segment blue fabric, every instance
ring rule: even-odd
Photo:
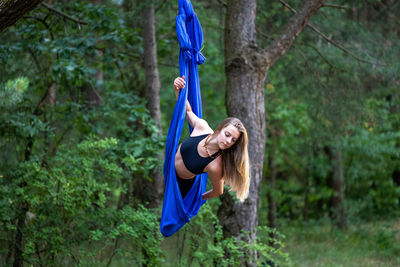
[[[197,65],[201,64],[206,60],[200,51],[203,43],[203,35],[200,23],[189,0],[179,0],[179,13],[176,19],[176,27],[177,35],[180,47],[179,58],[179,68],[180,74],[185,76],[186,85],[180,92],[177,102],[175,106],[168,133],[165,153],[164,172],[165,188],[160,229],[161,233],[166,237],[170,236],[180,229],[185,223],[189,222],[191,218],[197,214],[200,208],[206,201],[202,199],[202,194],[206,191],[207,177],[206,172],[196,176],[194,184],[184,199],[182,199],[175,172],[175,156],[182,130],[185,118],[186,100],[189,100],[193,111],[198,117],[202,118],[200,87]],[[193,130],[189,126],[190,132]]]

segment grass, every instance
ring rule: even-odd
[[[360,266],[400,266],[400,221],[380,221],[374,222],[353,224],[348,226],[348,229],[342,232],[332,227],[330,223],[325,221],[318,222],[297,224],[287,224],[280,227],[280,232],[286,236],[284,242],[286,245],[286,249],[294,266],[305,266],[309,267],[318,266],[337,267],[341,266],[345,267]]]
[[[343,231],[333,227],[329,219],[323,219],[311,221],[286,221],[281,219],[278,231],[283,238],[277,237],[285,246],[282,251],[288,253],[291,264],[279,264],[280,267],[296,267],[300,266],[313,267],[366,267],[370,266],[379,267],[400,267],[400,218],[387,220],[377,218],[373,221],[366,222],[352,217],[349,221],[347,229]],[[163,266],[211,266],[219,260],[214,260],[216,251],[207,245],[207,241],[216,246],[213,234],[213,226],[215,213],[210,206],[206,205],[196,217],[173,236],[165,239],[161,244],[165,259]],[[194,255],[194,253],[202,253],[202,257]],[[241,266],[239,261],[236,266]]]

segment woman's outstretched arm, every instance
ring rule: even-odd
[[[193,129],[194,128],[196,127],[196,123],[198,126],[199,124],[202,120],[196,116],[193,112],[190,104],[189,101],[186,101],[186,118]],[[185,77],[183,76],[181,77],[177,77],[174,81],[174,87],[176,98],[177,99],[178,99],[180,90],[185,87]]]

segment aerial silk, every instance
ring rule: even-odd
[[[177,102],[175,106],[168,133],[165,153],[164,172],[165,188],[160,229],[161,233],[166,237],[170,236],[176,232],[194,217],[198,212],[200,208],[206,201],[202,199],[202,194],[206,191],[207,177],[206,172],[196,176],[194,184],[186,196],[182,199],[176,176],[175,167],[175,156],[182,130],[185,118],[186,103],[187,99],[191,105],[193,112],[200,118],[202,117],[200,87],[197,65],[201,64],[206,60],[200,51],[203,43],[203,35],[200,23],[189,0],[179,0],[179,13],[176,19],[176,27],[177,35],[180,47],[179,58],[179,66],[180,76],[185,76],[186,85],[180,92]],[[189,126],[190,132],[193,130]]]

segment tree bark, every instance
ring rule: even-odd
[[[14,260],[13,267],[22,267],[24,262],[23,257],[24,250],[23,247],[24,246],[23,241],[23,232],[25,223],[26,213],[28,212],[29,208],[29,207],[27,203],[21,203],[18,208],[19,212],[19,213],[16,225],[16,234],[14,248],[13,247],[14,253]],[[22,187],[26,187],[26,184],[23,184]]]
[[[266,77],[267,71],[276,61],[292,44],[311,17],[322,4],[323,0],[307,0],[289,22],[285,30],[271,44],[269,48],[264,51],[256,46],[255,25],[256,8],[257,4],[256,0],[230,0],[227,5],[225,32],[225,68],[227,80],[226,91],[226,103],[228,116],[234,116],[242,120],[248,132],[249,142],[249,151],[251,167],[251,181],[248,199],[243,203],[235,203],[229,195],[223,195],[222,204],[219,209],[218,214],[226,236],[234,235],[250,242],[255,239],[258,222],[258,208],[260,187],[263,167],[266,136],[265,130],[264,84]],[[246,230],[249,234],[240,237],[241,230]]]
[[[275,162],[274,153],[273,155],[274,151],[275,150],[271,149],[268,159],[269,171],[270,175],[268,181],[269,179],[269,185],[267,197],[268,199],[268,227],[273,228],[277,228],[276,206],[276,203],[274,194],[276,181],[277,173],[277,168]],[[275,236],[270,236],[273,237]]]
[[[33,9],[43,1],[41,0],[33,0],[29,1],[25,0],[2,0],[4,1],[0,1],[0,32],[17,22],[21,17]]]
[[[48,107],[49,105],[52,109],[55,105],[56,103],[56,98],[58,87],[58,86],[54,81],[50,86],[48,90],[47,100],[46,100]],[[45,131],[44,134],[45,145],[46,149],[45,151],[48,156],[53,155],[53,151],[55,150],[55,146],[54,141],[51,136],[50,134],[50,137],[47,131]],[[44,113],[43,120],[47,123],[52,127],[54,126],[52,122],[51,114],[50,112],[50,117],[48,112]],[[48,166],[46,161],[46,166]]]
[[[147,106],[150,112],[151,116],[154,120],[160,132],[161,132],[161,123],[160,100],[160,81],[158,67],[156,37],[155,16],[154,11],[154,7],[152,3],[148,3],[144,8],[142,12],[143,30],[143,40],[144,56],[144,60],[146,83],[146,88],[145,95],[147,99]]]
[[[162,134],[161,125],[160,98],[160,81],[158,69],[157,49],[156,40],[156,36],[155,15],[153,2],[151,1],[145,5],[142,11],[143,34],[144,61],[146,82],[145,89],[145,96],[147,100],[147,107],[150,112],[151,117],[153,118],[157,126],[160,135]],[[160,206],[163,192],[163,176],[161,166],[158,166],[155,170],[151,171],[150,176],[152,180],[151,190],[149,198],[150,207],[155,207]],[[156,155],[161,162],[163,158],[163,154]],[[144,186],[147,187],[148,180],[144,180]]]
[[[397,187],[400,187],[400,166],[398,167],[393,171],[392,175],[392,179],[394,183]],[[400,204],[400,196],[398,200],[399,206]]]
[[[330,215],[332,221],[336,224],[339,229],[346,229],[346,217],[344,211],[344,183],[343,168],[342,153],[338,148],[334,153],[330,148],[326,148],[325,150],[331,160],[332,164],[332,169],[328,177],[327,183],[328,187],[332,189],[334,193],[329,199]]]
[[[255,228],[258,223],[258,208],[260,184],[262,177],[262,171],[264,156],[265,136],[264,82],[266,74],[266,65],[261,52],[256,46],[255,41],[255,28],[256,0],[248,1],[231,1],[227,5],[226,23],[225,32],[225,70],[227,78],[226,93],[226,104],[228,116],[238,117],[243,122],[248,131],[249,143],[249,152],[251,167],[251,181],[249,195],[245,202],[241,203],[236,202],[226,193],[222,198],[222,204],[219,209],[218,215],[224,231],[224,236],[238,236],[247,241],[255,240]],[[250,231],[243,236],[240,236],[242,230]]]
[[[80,88],[82,95],[84,104],[88,106],[89,108],[101,106],[103,104],[103,100],[101,96],[97,90],[91,84],[87,83],[86,84],[80,87]],[[97,72],[102,72],[100,71],[99,71]]]

